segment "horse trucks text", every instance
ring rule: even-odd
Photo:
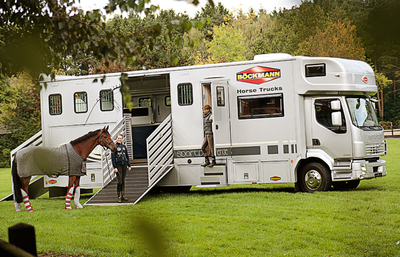
[[[147,159],[149,190],[154,186],[187,188],[191,186],[213,187],[234,184],[281,183],[296,183],[296,189],[307,192],[328,190],[332,186],[339,188],[356,188],[361,180],[386,176],[386,162],[380,158],[386,154],[386,145],[382,128],[378,123],[371,95],[377,93],[374,72],[366,62],[336,58],[291,56],[287,54],[256,55],[251,61],[125,72],[133,109],[127,109],[119,92],[121,73],[75,77],[65,76],[56,76],[55,81],[45,77],[41,93],[43,144],[50,147],[58,145],[88,131],[106,125],[114,128],[125,117],[124,133],[131,134],[128,138],[132,159]],[[214,141],[217,165],[211,168],[200,166],[205,159],[200,149],[204,137],[203,130],[202,107],[207,104],[212,107]],[[102,187],[107,164],[102,163],[102,168],[88,168],[87,178],[82,180],[82,187]],[[46,186],[63,186],[66,182],[61,178],[47,178]]]

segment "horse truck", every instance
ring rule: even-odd
[[[133,106],[125,103],[119,89],[121,85],[121,73],[81,76],[57,76],[53,79],[44,76],[41,89],[42,140],[44,146],[54,147],[95,129],[108,125],[117,133],[124,133],[132,161],[142,160],[147,172],[148,183],[139,200],[152,188],[188,189],[193,186],[202,187],[228,186],[233,184],[294,183],[297,190],[307,192],[324,191],[332,188],[356,188],[362,180],[386,176],[386,162],[381,158],[387,154],[383,128],[378,123],[373,96],[377,91],[374,72],[366,62],[338,58],[293,56],[286,54],[266,54],[255,56],[253,60],[238,62],[132,71],[124,74]],[[98,148],[87,162],[87,176],[81,179],[82,188],[103,187],[114,179],[108,151]],[[214,142],[217,165],[211,168],[201,166],[204,160],[201,145],[204,138],[202,108],[205,104],[212,106]],[[45,187],[66,187],[66,178],[45,178]]]

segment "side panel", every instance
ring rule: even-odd
[[[94,81],[95,77],[84,77],[81,79],[70,77],[65,81],[63,77],[59,80],[48,82],[46,88],[44,85],[41,90],[41,115],[43,135],[43,145],[47,147],[55,147],[64,144],[89,132],[108,126],[112,129],[123,118],[122,101],[122,97],[120,92],[117,88],[119,84],[119,77],[109,75],[103,84],[100,80]],[[92,162],[88,160],[87,165],[87,175],[81,178],[81,183],[82,188],[98,188],[103,186],[103,176],[100,162]],[[67,186],[69,177],[63,176],[56,178],[45,177],[45,187],[56,186]],[[55,95],[60,95],[60,101],[61,113],[55,115],[50,113],[50,98]],[[87,106],[82,109],[77,108],[75,94],[76,92],[85,93]],[[103,106],[100,98],[100,91],[112,90],[112,96],[106,106]],[[97,147],[93,152],[98,152]],[[86,110],[87,111],[77,112],[75,111]],[[110,108],[112,102],[113,109]]]
[[[298,157],[300,148],[298,144],[299,117],[295,116],[298,110],[298,96],[294,93],[293,66],[293,61],[276,62],[247,66],[235,70],[236,78],[230,84],[230,109],[232,144],[232,165],[231,174],[228,178],[229,183],[269,183],[294,182],[296,178],[292,171],[292,161]],[[261,81],[253,72],[258,69],[266,70]],[[248,79],[244,76],[240,78],[240,74],[245,74],[249,77],[255,77],[258,79]]]
[[[303,140],[298,140],[299,136],[304,138],[304,127],[300,123],[303,117],[299,117],[299,101],[303,99],[294,93],[293,68],[293,60],[279,62],[263,63],[251,63],[219,67],[209,67],[201,69],[171,72],[171,104],[173,127],[175,163],[180,181],[192,182],[194,186],[199,181],[195,177],[196,171],[188,172],[196,166],[201,164],[204,159],[200,150],[203,139],[202,108],[203,100],[203,88],[206,83],[211,84],[214,121],[213,127],[216,147],[217,162],[227,165],[228,183],[266,183],[295,182],[296,177],[293,171],[293,160],[298,160],[304,147]],[[272,77],[259,83],[252,83],[237,78],[238,74],[244,71],[258,69],[258,67],[268,68],[274,71],[265,75]],[[179,105],[178,100],[178,85],[189,82],[193,88],[193,103],[189,105]],[[252,117],[242,117],[250,114],[243,110],[242,99],[248,102],[261,103],[261,106],[252,108]],[[222,89],[225,100],[225,106],[218,106],[218,102],[224,101],[217,96]]]

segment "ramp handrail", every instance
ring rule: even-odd
[[[11,160],[12,162],[13,156],[14,158],[15,153],[27,146],[31,145],[36,146],[42,145],[42,130],[41,130],[38,132],[30,138],[28,139],[10,152]]]
[[[172,118],[171,113],[153,132],[146,140],[147,147],[148,167],[148,172],[149,186],[156,182],[158,178],[164,174],[164,172],[171,168],[173,161],[173,152],[172,129]]]
[[[116,173],[113,171],[114,169],[112,165],[111,154],[111,150],[107,149],[107,150],[102,149],[101,160],[102,164],[103,176],[103,188],[107,185],[116,177]],[[117,134],[122,134],[124,137],[124,141],[123,143],[125,144],[127,139],[125,136],[127,127],[131,127],[131,120],[130,115],[124,115],[124,116],[118,124],[109,132],[111,136],[112,139],[115,139]]]

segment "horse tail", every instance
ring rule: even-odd
[[[17,173],[17,166],[16,157],[14,157],[12,164],[12,169],[11,171],[12,175],[12,179],[14,187],[13,189],[14,199],[17,203],[21,203],[23,199],[22,200],[22,195],[21,191],[22,185],[19,175]]]

